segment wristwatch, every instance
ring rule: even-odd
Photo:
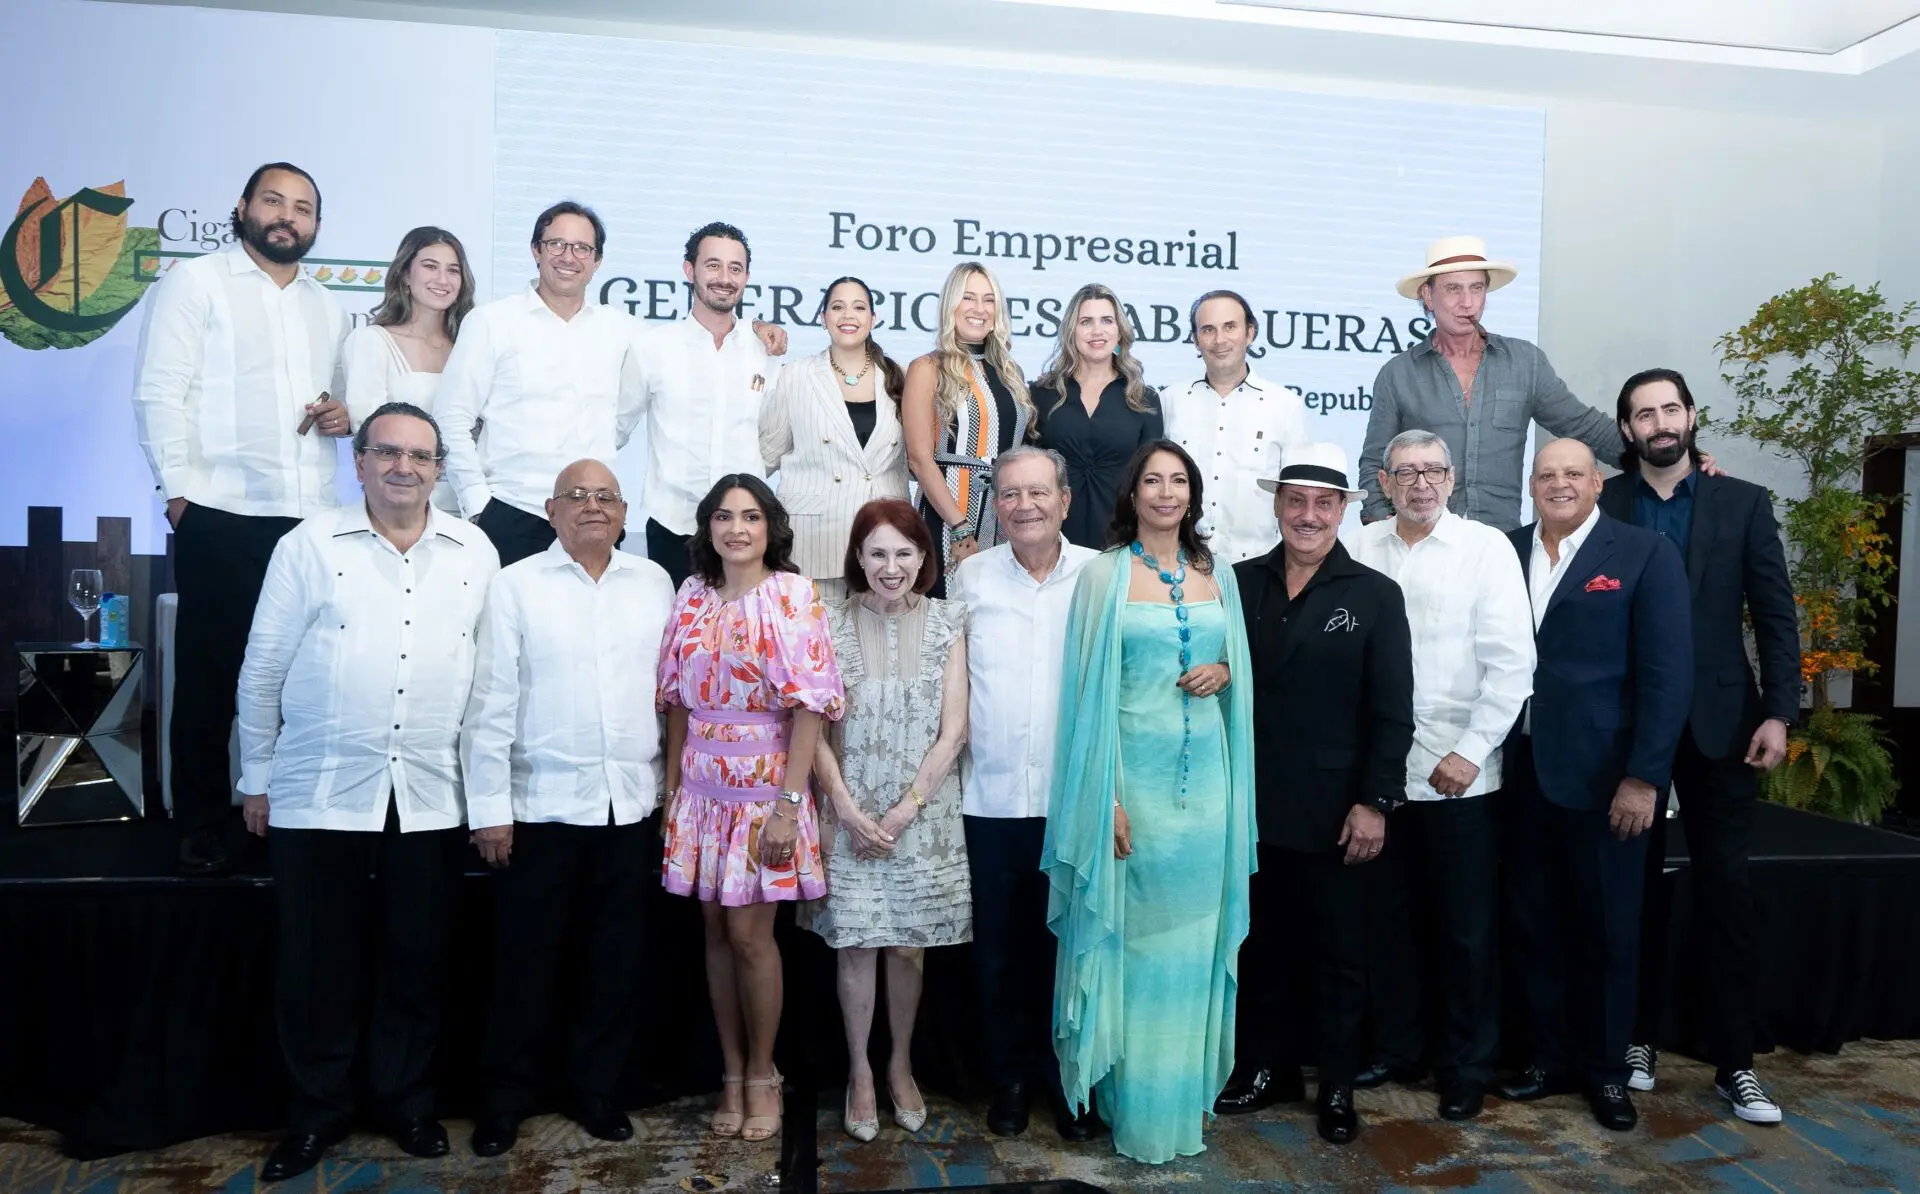
[[[781,790],[779,793],[779,799],[787,802],[797,807],[802,803],[805,795],[804,790],[800,791],[791,791]]]

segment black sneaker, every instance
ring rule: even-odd
[[[1736,1115],[1747,1122],[1762,1124],[1776,1124],[1782,1121],[1782,1111],[1752,1070],[1744,1069],[1725,1074],[1716,1074],[1715,1090],[1730,1103]]]
[[[1627,1084],[1632,1090],[1646,1092],[1655,1090],[1656,1080],[1657,1052],[1649,1045],[1630,1045],[1626,1052],[1626,1061],[1631,1071]]]

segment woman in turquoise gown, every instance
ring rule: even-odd
[[[1097,1090],[1097,1108],[1112,1127],[1117,1152],[1154,1164],[1203,1151],[1202,1130],[1232,1070],[1238,950],[1248,927],[1248,877],[1255,868],[1251,701],[1247,647],[1232,568],[1215,564],[1193,526],[1202,501],[1200,474],[1185,450],[1165,439],[1143,445],[1128,468],[1109,537],[1116,545],[1082,569],[1068,627],[1055,773],[1042,866],[1050,880],[1049,923],[1058,939],[1053,1033],[1067,1101],[1078,1109]]]

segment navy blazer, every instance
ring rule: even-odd
[[[1606,809],[1622,779],[1631,776],[1664,790],[1691,706],[1693,661],[1689,592],[1685,569],[1677,549],[1661,535],[1615,519],[1602,512],[1556,587],[1536,631],[1537,662],[1530,703],[1534,764],[1542,794],[1554,804],[1573,809]],[[1524,573],[1530,572],[1535,525],[1509,532]]]
[[[1798,718],[1802,690],[1800,640],[1796,606],[1770,495],[1756,484],[1729,477],[1698,474],[1694,480],[1692,528],[1686,557],[1686,569],[1691,591],[1694,691],[1689,727],[1696,746],[1707,759],[1743,759],[1755,729],[1764,719],[1778,717],[1792,725]],[[1632,524],[1639,475],[1636,470],[1609,479],[1598,502],[1603,512]],[[1750,617],[1757,649],[1761,683],[1757,688],[1745,645],[1745,624]]]

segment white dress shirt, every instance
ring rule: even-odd
[[[1389,518],[1360,528],[1353,536],[1352,557],[1396,580],[1404,593],[1413,649],[1415,735],[1408,759],[1406,793],[1408,800],[1447,800],[1427,782],[1435,767],[1451,752],[1481,769],[1464,796],[1477,796],[1500,789],[1502,768],[1501,747],[1531,693],[1535,649],[1527,586],[1511,541],[1497,529],[1444,511],[1424,540],[1410,546],[1396,532],[1397,520]]]
[[[782,368],[768,389],[759,419],[760,454],[767,469],[779,471],[779,496],[790,517],[795,538],[793,554],[796,565],[809,578],[841,578],[852,522],[862,504],[879,498],[907,499],[909,476],[901,427],[895,405],[879,378],[875,378],[875,425],[864,446],[859,440],[835,369],[825,351]]]
[[[491,584],[461,744],[470,825],[474,830],[518,822],[555,822],[591,826],[625,825],[644,819],[656,806],[661,740],[654,700],[658,655],[676,593],[666,572],[654,562],[616,550],[598,582],[557,543],[500,571]]]
[[[361,420],[389,402],[407,402],[432,414],[442,373],[416,371],[387,327],[370,324],[355,328],[347,337],[342,355],[344,399]],[[459,512],[458,496],[445,473],[433,491],[433,505],[457,516]]]
[[[1534,631],[1538,631],[1555,591],[1602,513],[1596,505],[1583,522],[1558,544],[1558,562],[1550,561],[1541,538],[1540,522],[1536,521],[1531,541],[1531,552],[1527,576]],[[1530,701],[1523,716],[1522,731],[1531,735]]]
[[[952,595],[967,606],[967,657],[969,672],[969,738],[962,762],[963,814],[971,816],[1018,818],[1047,816],[1057,732],[1066,633],[1077,573],[1100,553],[1068,542],[1062,534],[1060,556],[1051,574],[1037,581],[1015,557],[1010,542],[984,550],[962,562],[953,576]]]
[[[138,349],[134,404],[138,435],[164,501],[176,498],[246,516],[307,517],[340,505],[334,482],[339,463],[338,441],[314,431],[297,434],[308,406],[324,392],[339,398],[338,362],[349,319],[331,293],[304,273],[282,289],[240,247],[178,262],[164,276],[147,304]]]
[[[1258,480],[1277,478],[1285,448],[1308,442],[1305,408],[1299,395],[1264,380],[1249,372],[1244,381],[1223,398],[1204,378],[1162,391],[1160,399],[1167,434],[1192,455],[1202,474],[1204,508],[1197,528],[1210,536],[1210,551],[1227,562],[1237,562],[1267,553],[1280,540],[1273,495],[1258,487]]]
[[[389,793],[395,799],[402,832],[458,827],[464,820],[458,762],[460,726],[472,680],[477,635],[489,582],[498,570],[498,553],[480,528],[430,508],[425,533],[405,554],[374,530],[363,503],[310,518],[280,540],[271,557],[238,682],[238,723],[242,762],[241,792],[269,796],[269,824],[277,828],[379,831],[385,826]]]
[[[446,469],[464,514],[471,519],[493,498],[545,521],[545,505],[560,470],[580,459],[611,461],[637,424],[640,400],[623,373],[639,327],[638,321],[618,308],[588,302],[569,320],[556,315],[531,283],[526,290],[476,308],[465,319],[441,377],[436,415],[448,451]],[[477,444],[472,433],[477,422],[481,428]]]
[[[765,474],[759,447],[759,415],[773,366],[749,323],[738,319],[717,350],[710,332],[691,317],[648,328],[639,339],[629,367],[630,383],[639,395],[647,428],[647,461],[641,505],[642,515],[678,535],[692,534],[697,503],[720,477],[734,473]]]

